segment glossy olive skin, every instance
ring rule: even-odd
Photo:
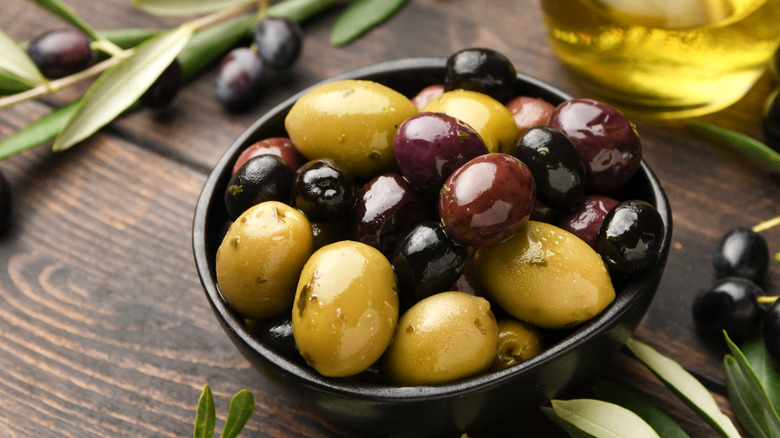
[[[273,200],[252,206],[233,222],[220,245],[216,255],[216,276],[222,297],[245,318],[264,318],[276,315],[291,307],[300,272],[313,250],[310,224],[303,214],[288,205]]]
[[[387,174],[376,177],[364,185],[359,192],[357,203],[351,214],[348,226],[348,235],[350,239],[365,243],[378,249],[385,255],[390,256],[400,240],[419,223],[431,219],[433,215],[432,210],[428,204],[400,174]]]
[[[260,341],[287,357],[298,357],[299,355],[295,345],[292,328],[292,317],[291,312],[283,312],[278,315],[262,319],[246,319],[246,326]]]
[[[288,202],[290,197],[292,183],[294,174],[288,164],[280,157],[273,155],[262,155],[253,158],[246,162],[230,179],[224,195],[225,204],[230,218],[234,220],[243,212],[250,207],[261,202],[270,201]]]
[[[430,296],[417,303],[403,314],[398,323],[393,341],[384,357],[382,370],[393,383],[406,386],[445,383],[487,371],[497,353],[498,330],[496,320],[486,299],[461,292],[447,291]]]
[[[294,205],[305,214],[311,221],[322,222],[333,222],[343,218],[351,212],[357,200],[357,188],[353,178],[342,169],[333,159],[320,159],[308,162],[299,168],[295,174],[292,191]]]
[[[439,215],[446,231],[453,238],[466,245],[478,247],[495,244],[510,237],[528,221],[536,198],[536,186],[531,172],[526,165],[511,155],[495,153],[480,156],[471,160],[450,175],[443,186],[438,203]]]
[[[262,88],[262,82],[264,70],[264,66],[257,52],[246,47],[238,47],[227,53],[219,65],[214,85],[215,93],[217,100],[228,109],[235,110],[245,109],[257,100]]]
[[[180,63],[175,59],[163,72],[144,94],[139,99],[141,103],[147,107],[157,109],[166,107],[173,101],[179,90],[183,81],[183,73]]]
[[[541,98],[526,96],[518,96],[511,99],[506,105],[510,112],[517,126],[520,135],[524,134],[527,130],[534,126],[545,125],[549,122],[550,117],[555,108],[555,106]]]
[[[763,290],[754,283],[747,279],[735,277],[727,277],[716,281],[710,288],[700,291],[695,298],[692,307],[693,318],[699,331],[703,334],[709,336],[722,336],[722,331],[726,330],[729,336],[738,339],[743,338],[757,327],[763,315],[762,309],[757,301],[757,297],[763,294]]]
[[[758,284],[763,280],[767,271],[769,262],[769,248],[766,239],[760,234],[748,228],[735,228],[726,233],[719,242],[712,261],[716,278],[721,278],[733,276],[746,278]]]
[[[777,369],[780,370],[780,300],[776,300],[766,313],[764,317],[763,337],[767,351]]]
[[[399,314],[397,290],[392,267],[387,259],[376,249],[362,243],[351,241],[342,241],[321,248],[312,255],[302,270],[296,291],[292,313],[292,324],[294,339],[301,355],[310,365],[323,375],[335,377],[344,377],[357,374],[367,369],[380,358],[392,340]]]
[[[293,171],[297,171],[299,167],[306,162],[305,158],[296,150],[290,138],[284,137],[273,137],[258,141],[245,148],[237,158],[232,169],[233,175],[247,161],[255,156],[269,154],[278,156],[284,159]]]
[[[293,65],[300,55],[303,43],[303,32],[299,25],[295,22],[287,18],[281,17],[266,17],[257,24],[254,33],[254,41],[257,47],[258,53],[264,64],[273,69],[286,69]]]
[[[514,85],[516,81],[516,69],[508,58],[502,54],[493,50],[485,48],[468,48],[455,53],[448,57],[445,68],[445,90],[465,89],[486,94],[501,102],[506,102],[514,96]]]
[[[400,298],[403,308],[407,308],[418,301],[433,294],[449,290],[452,285],[461,275],[465,267],[468,256],[468,248],[454,241],[446,235],[440,223],[432,221],[427,221],[420,224],[407,234],[399,244],[391,259],[398,283]]]
[[[502,369],[525,361],[537,355],[543,350],[544,342],[540,330],[532,325],[510,318],[498,320],[498,329],[499,335],[497,356],[494,360],[492,367],[494,369]]]
[[[395,157],[402,174],[421,194],[431,197],[438,195],[445,180],[451,173],[474,157],[488,153],[488,150],[481,138],[472,128],[456,118],[440,113],[421,112],[404,121],[396,132],[393,145]]]
[[[419,91],[411,100],[414,105],[420,110],[428,104],[432,100],[438,97],[444,93],[444,84],[435,84],[426,87]]]
[[[557,106],[550,117],[549,126],[561,131],[572,140],[588,172],[590,190],[603,194],[611,193],[623,186],[635,173],[640,165],[642,155],[640,139],[635,127],[620,111],[606,104],[590,99],[572,99]]]
[[[631,200],[622,202],[610,210],[604,219],[596,240],[595,249],[603,258],[610,271],[625,274],[633,274],[653,264],[656,260],[664,237],[665,229],[661,216],[652,204],[639,200]]]
[[[574,210],[557,218],[554,223],[563,229],[576,235],[587,243],[592,247],[595,247],[597,237],[604,219],[611,209],[618,205],[619,201],[611,197],[600,195],[585,195],[579,206]]]
[[[585,194],[586,182],[586,170],[571,140],[561,132],[552,128],[544,126],[537,126],[529,129],[520,139],[514,152],[514,156],[528,166],[536,182],[537,198],[550,207],[561,211],[568,212],[579,206]]]
[[[50,30],[32,39],[27,48],[27,53],[45,77],[50,78],[58,78],[78,72],[90,66],[93,60],[93,54],[90,48],[90,40],[84,33],[74,29]]]

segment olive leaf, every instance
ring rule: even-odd
[[[334,24],[330,37],[330,43],[335,46],[343,45],[352,41],[370,29],[380,24],[398,11],[406,2],[406,0],[356,0],[347,7]]]
[[[133,4],[138,8],[150,14],[160,16],[189,16],[206,14],[235,7],[251,4],[257,2],[257,0],[133,0]]]
[[[554,412],[558,417],[579,429],[597,438],[659,438],[658,434],[641,418],[631,411],[618,405],[600,400],[588,399],[577,399],[573,400],[552,400],[551,404]]]
[[[234,438],[241,432],[253,413],[254,407],[254,398],[251,392],[244,389],[235,394],[231,400],[225,424],[220,438]]]
[[[89,36],[92,40],[102,40],[101,36],[86,22],[77,15],[72,9],[62,2],[58,0],[32,0],[38,5],[48,10],[62,19],[66,22],[76,27]]]
[[[780,371],[774,365],[771,358],[768,353],[762,333],[758,330],[757,333],[747,338],[741,346],[741,350],[753,369],[759,381],[763,387],[771,404],[775,411],[780,410]]]
[[[651,347],[632,338],[626,342],[627,348],[665,384],[672,392],[692,409],[723,437],[732,438],[741,437],[730,419],[722,413],[713,397],[703,385],[677,362],[661,354]]]
[[[37,67],[24,50],[20,48],[14,40],[0,29],[0,51],[3,55],[0,58],[0,70],[4,70],[27,82],[31,85],[40,85],[48,83]]]
[[[772,438],[780,435],[774,435],[780,432],[767,417],[757,396],[748,383],[745,376],[737,363],[736,359],[730,355],[724,356],[724,370],[729,399],[736,415],[739,421],[752,438]]]
[[[546,406],[542,406],[541,409],[544,414],[553,422],[560,428],[564,431],[572,438],[593,438],[594,436],[578,428],[572,424],[564,420],[557,415],[552,407]]]
[[[32,88],[29,82],[7,71],[0,70],[0,96],[15,94]]]
[[[761,142],[751,137],[735,131],[710,124],[694,120],[687,120],[686,123],[694,129],[720,141],[724,144],[768,166],[776,171],[780,171],[780,154]]]
[[[780,436],[780,417],[775,410],[755,372],[740,349],[733,342],[724,331],[724,336],[728,347],[741,374],[742,379],[734,379],[734,384],[740,384],[736,389],[742,394],[747,394],[742,398],[751,399],[759,404],[753,407],[759,409],[752,409],[748,412],[756,419],[756,423],[760,425],[765,425],[761,428],[766,432],[771,432],[766,436]],[[735,372],[732,377],[737,377]]]
[[[11,134],[0,142],[0,159],[2,159],[16,154],[31,147],[41,144],[55,138],[57,134],[66,124],[81,104],[80,99],[56,109],[44,116]]]
[[[184,80],[188,80],[222,56],[231,48],[244,38],[249,36],[256,21],[256,17],[250,16],[225,21],[199,31],[194,35],[178,55],[178,59],[181,66]]]
[[[56,138],[53,147],[54,151],[64,150],[85,139],[110,122],[138,99],[173,61],[194,33],[194,27],[186,24],[174,29],[163,33],[139,45],[133,54],[102,74],[87,91],[83,99],[83,103]]]
[[[619,405],[630,410],[642,418],[646,422],[661,436],[665,438],[690,438],[688,434],[670,417],[660,409],[643,401],[632,392],[614,383],[605,381],[602,381],[595,384],[592,389],[594,393],[601,400]]]
[[[122,49],[128,49],[136,46],[149,39],[158,35],[163,31],[159,29],[141,28],[127,28],[123,29],[118,29],[101,31],[99,32],[100,36],[115,44]]]
[[[339,2],[341,0],[287,0],[273,4],[267,8],[266,16],[285,17],[293,21],[300,23]]]
[[[196,416],[193,433],[193,438],[213,438],[215,427],[215,407],[212,393],[208,385],[205,385],[198,402]]]

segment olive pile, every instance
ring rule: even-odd
[[[556,106],[535,97],[514,96],[516,71],[506,57],[489,49],[467,49],[449,57],[443,83],[423,89],[411,99],[379,83],[362,80],[341,80],[320,85],[299,98],[285,118],[286,137],[265,138],[240,152],[224,195],[227,212],[233,221],[216,254],[216,273],[221,296],[248,320],[260,338],[283,353],[299,356],[320,373],[332,377],[370,375],[395,384],[413,385],[442,383],[521,362],[543,351],[546,333],[560,333],[594,317],[615,299],[613,277],[633,274],[655,263],[665,233],[659,212],[645,201],[613,199],[640,167],[641,143],[634,127],[620,112],[600,102],[577,98]]]
[[[762,235],[750,228],[736,228],[727,232],[720,240],[712,260],[715,277],[715,281],[710,287],[699,292],[694,300],[692,308],[693,317],[699,331],[705,336],[720,337],[724,329],[732,339],[741,340],[763,324],[763,333],[766,349],[780,370],[780,300],[773,296],[767,296],[761,285],[768,269],[769,259],[769,249],[767,241]],[[764,309],[763,303],[771,303],[768,309]]]

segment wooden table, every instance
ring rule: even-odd
[[[231,395],[244,387],[254,393],[256,409],[244,436],[309,437],[363,436],[317,417],[303,404],[288,398],[247,364],[219,327],[203,294],[193,263],[190,239],[193,208],[209,170],[232,141],[258,116],[297,90],[335,74],[380,61],[417,56],[445,56],[465,47],[488,46],[508,55],[520,71],[548,81],[575,96],[586,96],[553,56],[545,36],[539,4],[532,0],[414,0],[383,26],[344,48],[329,47],[327,35],[339,9],[306,22],[303,56],[288,74],[269,83],[260,101],[244,113],[230,113],[221,108],[213,96],[214,69],[188,84],[166,112],[141,110],[124,117],[68,152],[53,154],[49,144],[0,161],[0,168],[13,186],[14,208],[12,220],[0,236],[0,437],[191,436],[197,398],[206,383],[214,394],[220,431]],[[690,310],[694,295],[712,281],[711,254],[724,231],[739,226],[750,226],[780,214],[780,191],[765,169],[726,148],[687,131],[680,122],[634,119],[643,140],[645,158],[664,184],[674,211],[673,247],[657,297],[634,336],[682,363],[714,393],[721,407],[733,418],[726,394],[722,364],[723,349],[707,343],[696,334]],[[694,437],[714,436],[713,432],[634,359],[622,352],[612,359],[601,377],[619,382],[670,413]],[[67,3],[99,29],[135,27],[171,27],[182,20],[156,18],[134,9],[130,0],[72,0]],[[728,109],[701,119],[760,138],[761,105],[775,84],[767,73],[745,98]],[[57,19],[24,0],[3,0],[0,27],[17,41],[29,39],[44,30],[63,26]],[[85,84],[0,112],[0,139],[84,92]],[[780,294],[780,264],[773,261],[767,281],[769,293]],[[780,227],[766,232],[773,254],[780,252]]]

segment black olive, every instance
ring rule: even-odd
[[[261,155],[248,160],[231,178],[225,192],[225,204],[230,218],[235,220],[246,210],[253,205],[268,201],[277,201],[285,203],[289,201],[293,176],[293,172],[284,159],[274,155]]]
[[[285,312],[281,314],[263,319],[250,319],[246,320],[247,327],[252,334],[258,338],[258,340],[275,351],[280,353],[288,359],[299,360],[300,356],[296,348],[292,330],[292,321],[290,312]]]
[[[720,241],[712,261],[716,278],[721,278],[733,276],[747,278],[758,284],[760,284],[767,271],[769,262],[769,251],[768,244],[763,236],[749,228],[736,228],[726,233]]]
[[[763,335],[766,348],[769,355],[774,363],[775,367],[780,371],[780,300],[776,300],[769,309],[764,317]]]
[[[572,141],[564,134],[556,129],[544,126],[537,126],[529,129],[518,141],[514,155],[529,167],[536,183],[537,198],[551,208],[563,211],[570,211],[580,205],[585,194],[586,176],[586,169]]]
[[[290,67],[298,58],[301,52],[303,40],[303,32],[299,25],[293,21],[289,19],[281,17],[267,17],[258,23],[254,32],[254,41],[256,45],[259,56],[268,67],[275,69],[284,69]]]
[[[616,205],[606,216],[600,228],[596,241],[595,249],[601,256],[608,268],[612,271],[625,274],[635,273],[653,264],[657,259],[664,237],[665,230],[663,220],[655,207],[645,201],[637,200],[629,200]]]
[[[447,291],[458,279],[464,270],[468,256],[468,248],[452,240],[445,232],[440,223],[432,221],[426,221],[419,224],[403,238],[391,259],[398,283],[399,289],[399,298],[403,307],[407,308],[419,300],[439,292]]]
[[[180,63],[175,58],[174,60],[141,97],[140,102],[147,107],[157,109],[166,107],[172,102],[181,86],[183,79],[183,74]]]
[[[694,321],[702,334],[710,336],[722,336],[721,332],[725,329],[729,336],[735,339],[742,339],[757,326],[761,319],[763,312],[757,300],[758,296],[763,295],[763,290],[750,280],[737,277],[728,277],[716,281],[710,288],[702,291],[695,297],[692,308]]]
[[[514,97],[514,85],[517,79],[515,68],[509,59],[502,54],[493,50],[484,48],[470,48],[458,52],[450,56],[446,61],[445,80],[445,91],[463,89],[480,92],[488,95],[503,103]]]
[[[345,218],[355,205],[357,200],[357,188],[352,177],[341,168],[331,159],[320,159],[306,163],[296,171],[293,189],[293,198],[295,206],[305,214],[309,220],[319,222],[331,222]]]

